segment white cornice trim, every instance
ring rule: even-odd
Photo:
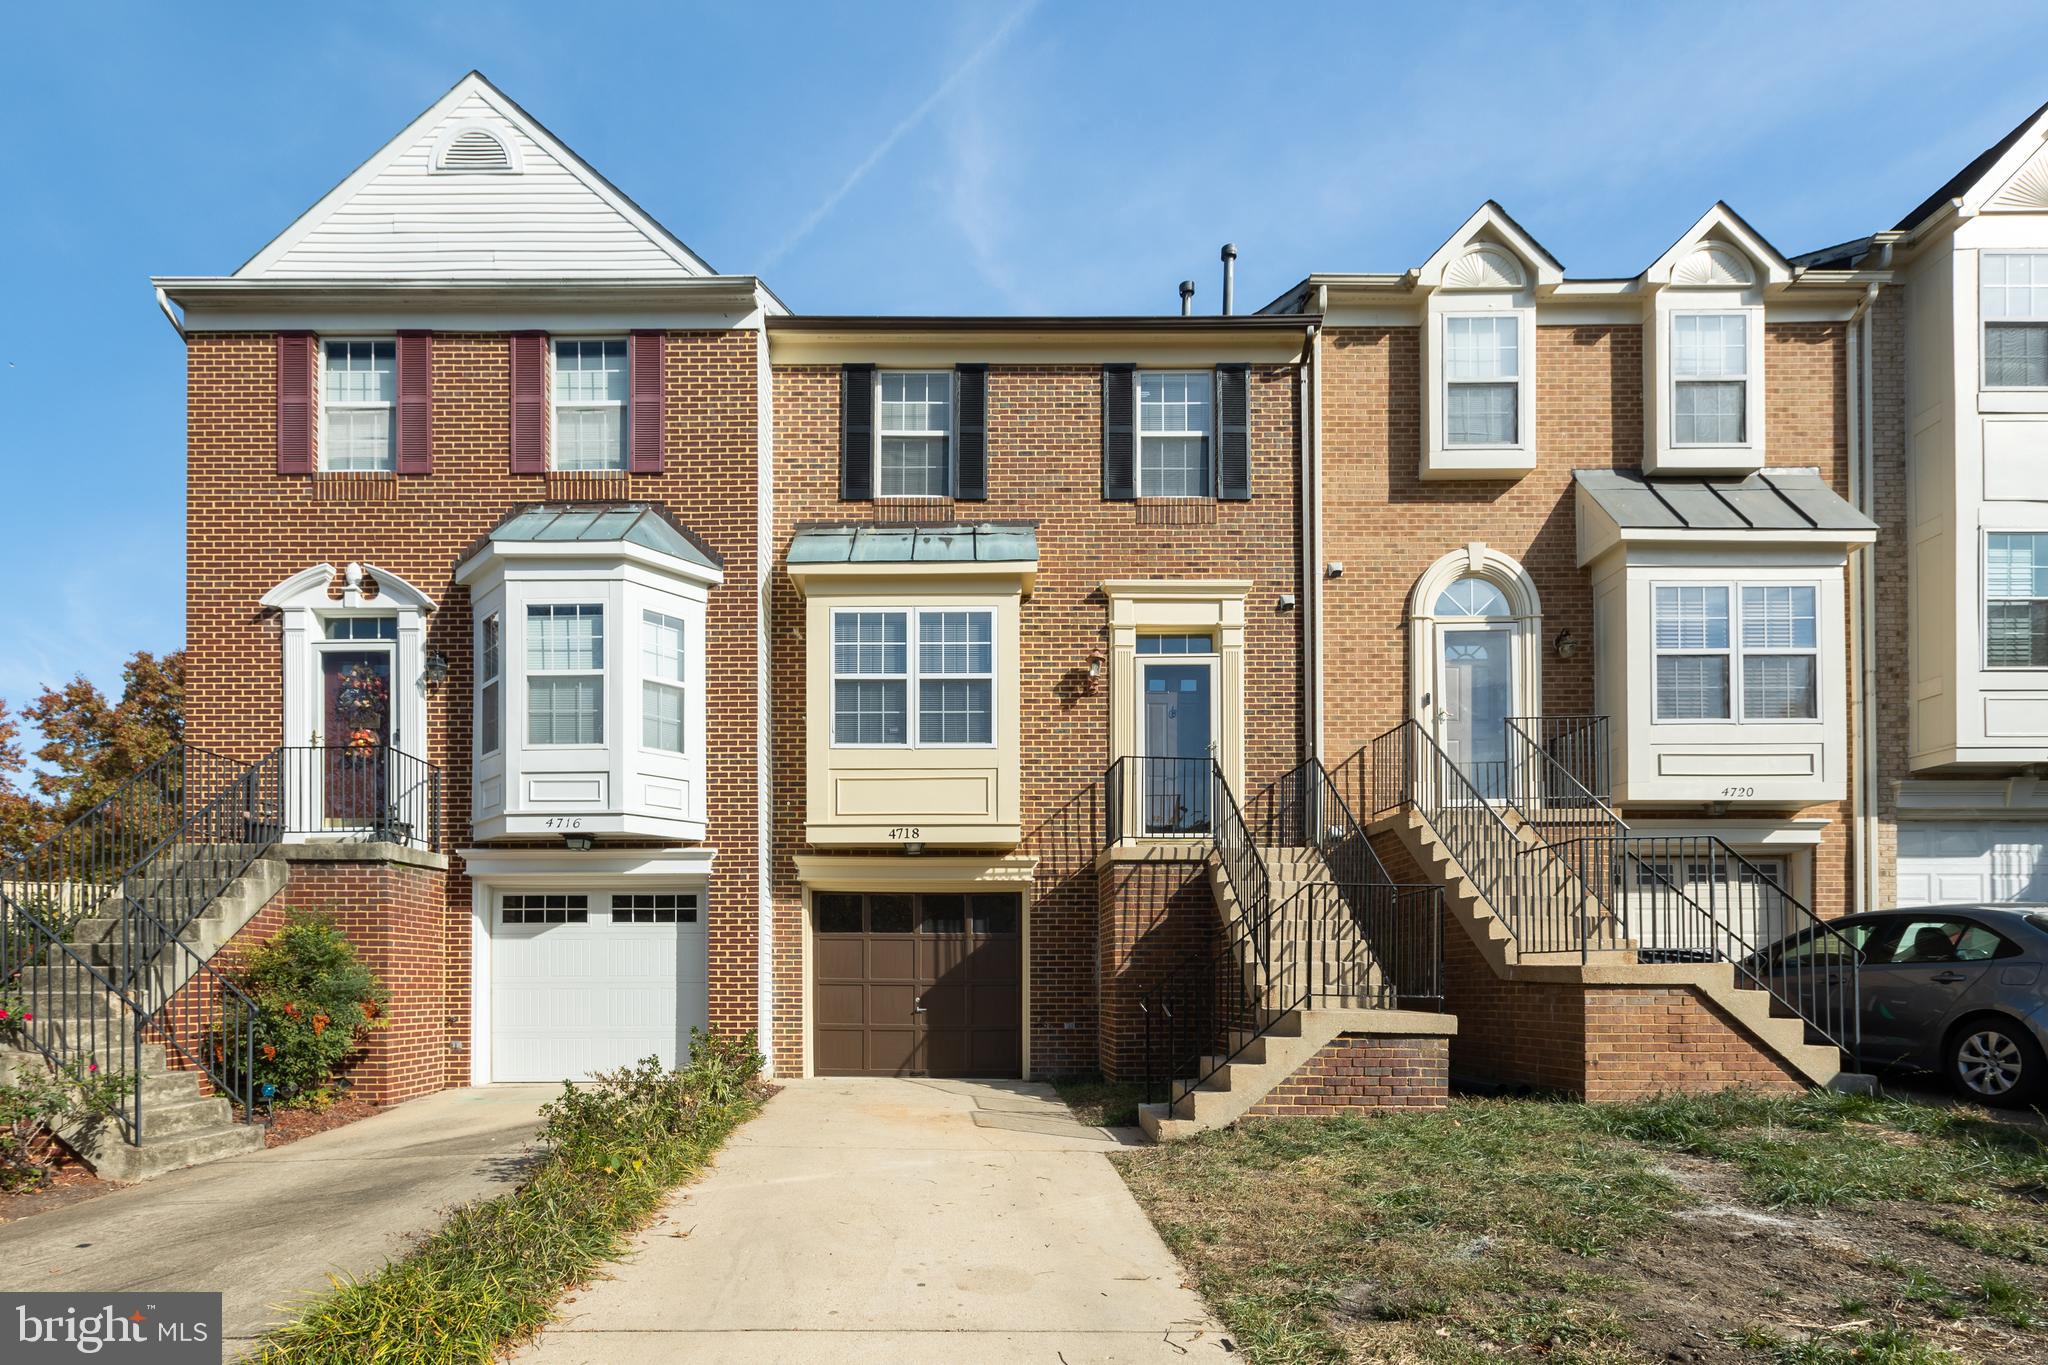
[[[800,882],[814,890],[865,890],[880,887],[915,890],[1030,886],[1039,860],[1036,855],[909,855],[885,857],[797,854],[794,861]]]
[[[702,881],[710,877],[717,849],[695,846],[657,849],[599,850],[576,852],[565,849],[507,849],[473,848],[456,850],[468,878],[482,885],[516,882],[525,885],[573,887],[593,885],[642,883],[653,879]]]

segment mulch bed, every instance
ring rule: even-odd
[[[71,1164],[52,1170],[44,1184],[35,1189],[15,1192],[0,1192],[0,1223],[5,1223],[88,1200],[124,1188],[121,1183],[101,1180],[83,1165]]]
[[[381,1112],[382,1108],[367,1101],[343,1098],[322,1109],[287,1108],[275,1110],[265,1136],[265,1148],[277,1148],[310,1136],[348,1125]]]

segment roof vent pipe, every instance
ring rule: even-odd
[[[1190,316],[1192,312],[1192,303],[1195,290],[1195,283],[1191,280],[1184,280],[1179,283],[1180,313],[1184,318]]]
[[[1234,244],[1225,244],[1221,251],[1223,270],[1222,314],[1226,316],[1233,314],[1234,298],[1234,275],[1235,263],[1238,253]]]

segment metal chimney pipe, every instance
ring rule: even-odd
[[[1179,283],[1180,309],[1181,316],[1186,317],[1191,315],[1193,298],[1195,291],[1195,283],[1191,280],[1184,280]]]
[[[1223,270],[1222,314],[1226,316],[1233,314],[1234,300],[1234,273],[1235,263],[1238,253],[1234,244],[1225,244],[1221,251]]]

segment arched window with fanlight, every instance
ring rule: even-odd
[[[1411,668],[1416,716],[1483,797],[1504,798],[1508,787],[1508,720],[1536,714],[1540,708],[1539,650],[1541,611],[1533,582],[1515,560],[1475,543],[1442,558],[1419,579],[1411,603]]]

